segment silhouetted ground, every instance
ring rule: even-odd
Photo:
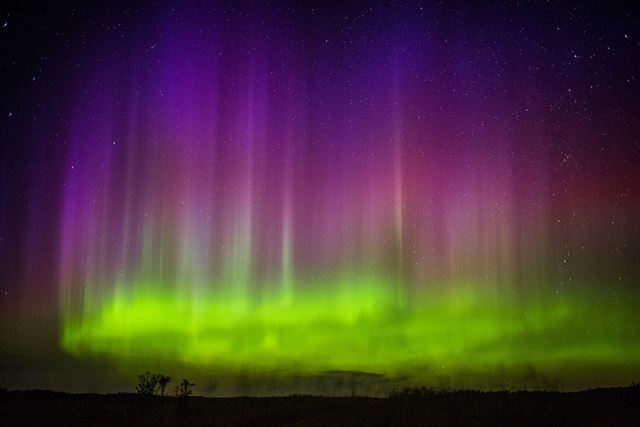
[[[571,393],[545,392],[486,392],[466,391],[437,393],[426,390],[405,392],[390,398],[297,396],[262,398],[215,398],[193,397],[182,399],[170,397],[148,397],[132,394],[70,394],[46,391],[18,391],[0,392],[0,425],[16,426],[27,425],[103,426],[126,425],[167,426],[186,425],[190,426],[209,425],[382,425],[390,424],[433,425],[475,425],[508,426],[527,425],[640,426],[640,386],[621,388],[599,389]]]

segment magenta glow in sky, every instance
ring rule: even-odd
[[[285,267],[300,277],[375,270],[375,274],[403,275],[410,287],[438,286],[480,276],[488,282],[513,282],[517,269],[527,270],[524,276],[549,274],[557,267],[544,262],[555,220],[569,215],[566,209],[553,214],[569,195],[552,196],[554,159],[539,143],[548,131],[543,128],[529,133],[541,117],[541,101],[534,95],[522,103],[522,119],[507,127],[501,120],[509,96],[494,61],[479,55],[470,67],[467,58],[440,58],[435,46],[415,42],[422,29],[410,23],[386,30],[388,42],[370,46],[367,39],[348,49],[340,41],[324,40],[306,46],[297,42],[296,26],[269,28],[268,37],[244,37],[267,29],[258,20],[247,19],[228,27],[217,15],[196,18],[187,13],[165,23],[160,34],[149,34],[112,58],[106,48],[89,70],[77,105],[66,172],[62,240],[63,274],[77,268],[100,283],[143,270],[163,276],[207,281],[223,274],[243,275],[247,283],[280,280]],[[536,257],[529,267],[516,265],[526,250]],[[490,80],[472,83],[481,69]],[[437,90],[428,84],[431,73],[439,79]],[[142,268],[145,244],[152,251]],[[422,77],[411,71],[419,66]]]

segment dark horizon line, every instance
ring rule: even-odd
[[[549,389],[511,389],[485,390],[468,388],[450,389],[421,386],[415,387],[408,387],[390,391],[386,396],[377,396],[362,394],[354,394],[334,395],[301,393],[264,395],[207,396],[209,395],[194,394],[187,397],[176,396],[172,394],[161,395],[157,394],[148,394],[126,391],[108,393],[90,392],[71,392],[48,389],[7,389],[0,386],[0,396],[8,394],[52,394],[78,397],[87,396],[98,396],[111,397],[134,396],[144,398],[157,398],[161,399],[168,398],[181,400],[194,398],[213,399],[231,399],[246,398],[250,399],[295,398],[351,398],[388,399],[408,397],[427,397],[439,395],[468,394],[491,394],[495,395],[506,394],[510,395],[517,394],[561,394],[565,395],[587,393],[598,393],[628,390],[640,392],[640,383],[633,383],[623,386],[607,386],[573,390]]]

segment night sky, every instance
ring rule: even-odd
[[[294,392],[383,394],[397,387],[424,385],[448,388],[568,389],[627,384],[640,378],[640,6],[570,5],[565,2],[513,2],[485,6],[432,2],[291,2],[181,2],[47,5],[4,4],[0,9],[0,387],[104,392],[133,390],[136,374],[151,369],[194,380],[197,393],[222,395]]]

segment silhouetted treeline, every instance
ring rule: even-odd
[[[138,382],[136,388],[137,394],[149,396],[156,395],[164,396],[166,387],[172,379],[171,377],[160,373],[154,373],[147,371],[144,373],[137,376]],[[195,384],[190,382],[187,378],[183,378],[181,382],[176,386],[174,395],[177,397],[185,398],[192,395]]]
[[[572,425],[593,426],[612,425],[629,426],[640,425],[640,386],[600,389],[571,393],[549,392],[489,392],[467,391],[443,392],[430,389],[413,389],[396,392],[389,398],[296,396],[261,398],[215,398],[193,397],[189,399],[131,394],[70,394],[45,391],[0,391],[0,419],[3,425],[152,425],[156,426],[234,424],[255,425],[268,425],[294,423],[322,425],[348,424],[353,425],[407,424],[434,425],[481,425],[502,426],[525,425]]]

